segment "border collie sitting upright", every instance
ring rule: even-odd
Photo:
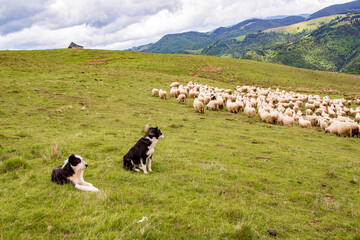
[[[100,191],[90,183],[84,181],[83,177],[83,173],[86,168],[87,168],[88,164],[84,161],[83,160],[81,156],[71,154],[65,162],[64,165],[54,168],[52,172],[51,180],[59,184],[69,183],[70,182],[74,185],[76,189],[84,191]]]
[[[123,158],[123,167],[128,170],[141,171],[138,169],[142,169],[145,174],[148,173],[146,167],[146,162],[148,162],[148,169],[150,172],[152,171],[151,166],[151,162],[152,156],[154,152],[154,148],[156,144],[160,138],[165,138],[158,127],[154,128],[151,127],[145,135],[135,144]]]

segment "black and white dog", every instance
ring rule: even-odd
[[[86,182],[83,178],[83,174],[84,170],[88,167],[88,164],[83,160],[81,156],[71,154],[65,162],[64,165],[54,168],[52,172],[51,181],[55,182],[59,184],[65,184],[71,182],[74,186],[76,189],[84,191],[99,191],[98,188],[94,187],[91,183]]]
[[[123,158],[123,167],[128,170],[141,171],[138,169],[142,169],[145,174],[147,173],[146,163],[148,162],[148,169],[151,173],[151,164],[152,156],[154,152],[154,148],[156,144],[160,138],[165,138],[158,127],[154,128],[151,127],[145,135],[135,144]]]

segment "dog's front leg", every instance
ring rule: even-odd
[[[81,185],[88,186],[89,187],[93,187],[93,185],[92,184],[87,182],[83,180],[82,180],[80,184]]]
[[[93,186],[86,186],[78,184],[75,184],[74,187],[79,190],[84,191],[89,191],[98,192],[99,190],[99,189]]]
[[[149,172],[152,172],[151,166],[152,154],[148,159],[148,168]]]
[[[144,174],[147,174],[148,173],[146,168],[146,164],[143,163],[143,159],[140,159],[140,164],[139,168],[143,170]]]

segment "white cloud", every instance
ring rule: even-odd
[[[221,26],[226,26],[238,23],[249,18],[262,18],[277,15],[291,15],[314,12],[329,5],[347,2],[350,0],[245,0],[241,1],[233,0],[128,0],[34,0],[30,2],[25,0],[0,0],[0,49],[34,49],[65,48],[72,41],[89,48],[112,49],[126,49],[134,46],[156,41],[166,34],[188,31],[200,31],[205,32]]]

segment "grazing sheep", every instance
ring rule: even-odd
[[[349,115],[355,117],[356,117],[356,111],[354,109],[350,108],[349,111]]]
[[[318,120],[317,116],[310,115],[306,115],[305,118],[306,120],[310,121],[312,126],[316,126],[318,122]]]
[[[171,88],[170,93],[171,96],[175,98],[177,98],[180,94],[180,92],[177,88],[173,87],[175,88]]]
[[[360,113],[356,113],[355,120],[355,121],[360,123]]]
[[[184,94],[180,94],[178,97],[179,104],[180,103],[185,103],[186,101],[186,95]]]
[[[168,96],[166,91],[165,91],[162,89],[160,89],[159,92],[159,97],[162,99],[166,100]]]
[[[310,110],[314,111],[316,107],[315,105],[310,103],[306,103],[305,106],[306,109],[312,109]]]
[[[194,102],[193,103],[194,109],[197,111],[195,112],[204,113],[204,106],[203,102],[199,101],[198,98],[195,98]]]
[[[235,103],[237,103],[235,104],[239,107],[239,111],[243,111],[245,106],[243,102],[241,100],[237,99]]]
[[[197,90],[190,89],[189,92],[189,97],[192,98],[197,98],[199,96],[199,92],[195,91]]]
[[[155,87],[152,91],[152,95],[155,96],[159,96],[159,90],[156,88]]]
[[[319,120],[321,129],[325,131],[325,129],[329,126],[329,122],[328,119],[320,118]]]
[[[286,126],[294,126],[295,123],[294,118],[287,115],[283,115],[282,120],[283,125]]]
[[[180,94],[184,94],[187,98],[188,94],[188,93],[186,89],[184,88],[179,88]]]
[[[251,117],[255,117],[256,115],[256,109],[247,105],[246,105],[244,109],[244,113],[248,116]]]
[[[219,108],[222,109],[224,108],[224,100],[222,96],[220,94],[216,99],[217,103]]]
[[[213,87],[196,83],[191,81],[186,85],[181,85],[177,82],[170,84],[170,95],[177,98],[180,103],[186,103],[187,97],[194,98],[193,106],[197,112],[204,113],[204,106],[208,109],[217,110],[224,108],[226,105],[226,110],[233,113],[237,113],[242,110],[248,117],[254,117],[258,114],[262,122],[277,124],[282,124],[286,126],[293,126],[297,121],[301,127],[310,128],[317,125],[325,131],[347,136],[359,136],[360,110],[360,106],[355,109],[350,108],[352,101],[348,101],[344,99],[332,99],[328,96],[322,97],[318,95],[311,95],[296,93],[278,89],[272,90],[271,88],[265,89],[253,86],[237,86],[235,90]],[[151,93],[155,96],[159,96],[163,99],[167,99],[167,92],[161,89],[158,91],[155,87]],[[360,104],[360,99],[353,99],[354,103]],[[306,107],[302,111],[302,104]]]
[[[266,122],[271,123],[271,117],[270,113],[262,109],[261,108],[258,112],[258,114],[260,118],[263,122]]]
[[[204,104],[205,104],[205,99],[201,94],[200,96],[196,98],[196,99]]]
[[[310,109],[306,109],[306,115],[312,115],[312,110]]]
[[[232,102],[230,101],[232,100],[228,100],[226,106],[227,111],[228,111],[232,113],[238,113],[240,108],[236,103]]]
[[[311,122],[307,120],[306,120],[302,117],[300,117],[299,120],[299,125],[304,128],[311,128]]]
[[[336,113],[335,112],[332,108],[328,107],[328,113],[330,117],[334,117],[335,118],[336,117]]]
[[[206,106],[207,109],[216,110],[216,112],[219,108],[218,105],[217,100],[211,100]]]
[[[350,123],[344,122],[333,122],[329,127],[325,129],[325,132],[328,133],[339,135],[343,135],[346,137],[351,137],[352,133],[352,128]]]
[[[211,97],[209,95],[205,95],[204,98],[204,104],[208,104],[211,100]]]
[[[277,122],[278,116],[279,113],[275,110],[271,110],[270,112],[270,116],[268,120],[268,123],[275,124]]]
[[[179,83],[177,82],[173,82],[170,86],[170,88],[174,88],[174,87],[178,88],[179,87]]]
[[[351,134],[352,136],[356,136],[359,137],[359,129],[360,131],[359,126],[357,123],[352,123],[354,122],[350,123],[351,127]]]

